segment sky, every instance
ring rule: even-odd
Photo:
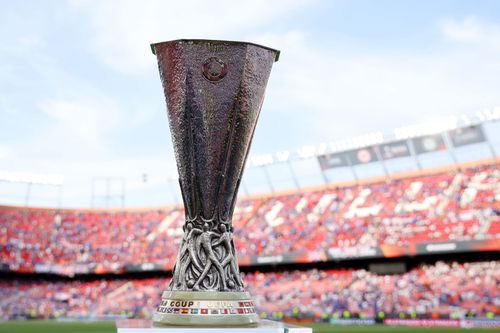
[[[127,206],[148,206],[164,204],[178,194],[171,192],[168,179],[175,177],[176,171],[164,100],[155,57],[150,50],[150,43],[182,38],[222,39],[254,42],[281,50],[280,60],[273,67],[251,151],[253,155],[272,153],[375,132],[392,133],[394,128],[445,117],[467,114],[500,105],[500,2],[475,0],[361,1],[305,1],[301,0],[201,1],[124,0],[22,1],[0,1],[0,170],[64,175],[65,181],[61,191],[47,186],[30,187],[31,205],[86,207],[92,204],[92,183],[95,197],[105,193],[104,177],[117,177],[126,181]],[[26,204],[26,184],[0,183],[0,204]]]

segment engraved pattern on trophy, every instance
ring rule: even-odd
[[[263,101],[265,89],[272,65],[277,57],[278,51],[249,43],[197,40],[178,40],[154,45],[167,104],[170,130],[172,135],[186,217],[183,237],[169,288],[170,291],[222,291],[243,292],[244,288],[238,267],[232,232],[232,216],[244,166]]]
[[[172,290],[178,289],[183,290],[190,289],[194,291],[202,291],[200,290],[212,291],[243,290],[243,285],[236,260],[236,256],[232,239],[232,234],[226,224],[220,224],[218,230],[211,231],[208,223],[204,223],[201,230],[197,227],[193,228],[191,222],[188,222],[174,270],[174,277],[171,282],[169,289]]]

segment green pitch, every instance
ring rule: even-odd
[[[112,333],[116,332],[115,326],[113,321],[101,322],[66,322],[44,321],[7,321],[5,322],[0,322],[0,333],[68,333],[66,332],[77,333],[89,332],[92,333]],[[313,328],[315,333],[357,333],[372,332],[405,333],[415,333],[419,332],[436,333],[455,333],[459,332],[466,333],[474,333],[478,332],[482,333],[494,331],[487,329],[466,329],[440,328],[415,328],[403,327],[373,326],[336,326],[328,324],[312,324],[308,325]]]

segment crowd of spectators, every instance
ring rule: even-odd
[[[412,243],[451,240],[468,240],[497,238],[500,233],[500,219],[498,215],[500,208],[500,170],[493,166],[483,166],[462,171],[399,179],[381,183],[308,192],[272,197],[259,206],[243,228],[236,228],[236,242],[240,254],[263,254],[267,255],[304,250],[314,250],[336,247],[371,247],[385,245],[403,246]]]
[[[347,310],[350,315],[355,314],[361,317],[374,318],[381,312],[387,315],[424,316],[465,316],[473,313],[484,317],[487,313],[500,314],[500,261],[460,264],[439,262],[433,265],[424,265],[403,274],[385,275],[378,275],[365,270],[317,270],[254,274],[244,277],[258,305],[267,313],[282,312],[287,316],[293,316],[294,311],[318,318],[324,315],[345,316]]]
[[[500,239],[500,170],[493,164],[468,169],[362,185],[302,191],[290,194],[241,200],[236,207],[233,222],[237,252],[242,256],[283,254],[293,252],[304,253],[335,248],[389,246],[404,246],[412,243],[448,240],[477,240]],[[0,207],[0,264],[8,265],[10,270],[31,271],[38,265],[94,265],[113,270],[128,264],[154,263],[171,268],[183,234],[184,213],[181,207],[143,210],[65,210]]]
[[[500,261],[468,263],[449,263],[439,262],[429,265],[422,265],[405,273],[390,275],[378,275],[363,269],[287,271],[282,272],[246,273],[244,279],[262,317],[282,318],[290,317],[323,319],[337,317],[348,317],[373,318],[379,316],[402,316],[443,318],[461,318],[472,315],[480,317],[500,316]],[[32,279],[0,281],[0,319],[72,317],[79,318],[100,318],[119,315],[130,317],[149,318],[159,302],[161,291],[167,287],[170,278],[122,279],[103,279],[88,281],[50,281],[33,278]]]

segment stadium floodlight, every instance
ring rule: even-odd
[[[283,151],[281,151],[276,153],[276,158],[278,162],[287,162],[289,160],[290,156],[290,152],[287,150]]]
[[[359,147],[363,145],[363,138],[361,137],[355,137],[351,139],[350,140],[350,148],[355,148]]]
[[[500,118],[500,106],[497,106],[493,108],[493,120],[499,120]]]
[[[484,122],[486,119],[486,118],[482,111],[478,111],[477,110],[476,115],[480,122]]]
[[[351,148],[357,148],[363,146],[365,143],[365,138],[364,136],[361,136],[357,137],[351,138],[350,142],[351,144]]]
[[[328,143],[330,150],[330,151],[335,152],[339,151],[340,149],[338,143],[339,142],[329,142],[329,145]]]
[[[423,123],[407,126],[396,128],[394,132],[396,139],[404,139],[421,136],[434,134],[454,129],[456,129],[458,125],[458,118],[454,116],[435,118]]]
[[[408,137],[408,132],[407,132],[405,127],[394,128],[394,134],[395,138],[399,140],[400,139],[407,139]]]
[[[493,117],[493,113],[491,109],[487,108],[484,108],[482,111],[483,114],[486,120],[487,121],[491,121]]]
[[[410,126],[407,126],[403,127],[397,128],[394,130],[394,134],[396,138],[397,139],[406,139],[417,136],[415,129]]]
[[[274,163],[274,159],[272,154],[264,154],[262,155],[258,155],[251,157],[251,165],[257,167],[273,164]]]
[[[316,150],[317,155],[321,155],[325,153],[326,153],[327,149],[327,144],[325,143],[321,143],[317,148],[317,152]]]
[[[370,135],[370,139],[371,139],[370,145],[380,144],[380,143],[384,142],[384,136],[382,132],[378,131],[379,132],[375,132]]]
[[[369,146],[381,143],[384,141],[384,137],[383,133],[379,131],[379,132],[368,133],[363,135],[347,139],[340,140],[329,144],[333,149],[338,150],[346,150],[363,147]]]
[[[348,139],[344,139],[340,141],[340,144],[343,150],[346,150],[351,148],[352,146],[352,141]]]
[[[494,108],[486,108],[481,112],[480,112],[484,117],[486,122],[487,121],[492,121],[496,120],[500,118],[500,107],[496,107]]]
[[[455,129],[457,128],[458,122],[458,118],[455,116],[450,116],[446,117],[443,117],[431,119],[421,130],[424,132],[423,135],[428,134],[433,134],[450,130]]]
[[[469,116],[464,114],[463,113],[460,117],[460,118],[465,125],[468,126],[472,124],[472,122]]]
[[[64,175],[48,174],[41,174],[26,172],[15,172],[0,170],[0,181],[35,184],[59,186],[63,185],[64,181]]]
[[[305,145],[297,150],[297,154],[298,153],[300,159],[307,159],[315,156],[316,154],[316,147],[309,145]]]

